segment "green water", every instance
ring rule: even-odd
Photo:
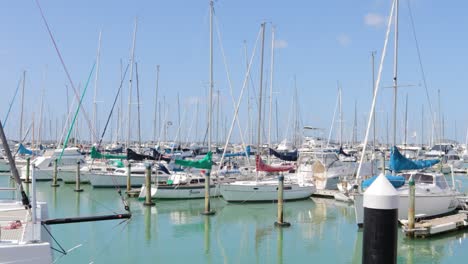
[[[111,221],[58,225],[52,227],[53,234],[65,250],[73,249],[65,256],[55,252],[56,263],[231,263],[361,263],[362,232],[358,231],[355,224],[353,207],[330,199],[314,199],[285,203],[285,220],[292,224],[290,228],[279,229],[274,227],[276,204],[228,204],[220,198],[212,200],[212,207],[217,214],[208,218],[199,214],[203,209],[203,200],[175,201],[156,201],[156,207],[144,207],[141,201],[130,199],[130,205],[133,215],[129,222]],[[123,206],[115,189],[94,189],[88,185],[83,185],[84,193],[73,193],[73,186],[61,184],[59,188],[51,188],[49,182],[39,182],[37,195],[39,200],[48,202],[50,218],[107,214],[115,212],[124,212]],[[468,230],[424,240],[409,240],[399,233],[398,263],[466,263],[468,256]],[[9,176],[0,176],[0,186],[9,185]],[[455,177],[468,187],[468,175]]]

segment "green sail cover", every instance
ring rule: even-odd
[[[126,159],[126,155],[117,155],[107,154],[103,154],[97,151],[95,147],[93,146],[91,150],[91,158],[94,159]]]
[[[203,159],[195,161],[185,160],[183,160],[179,159],[175,160],[175,164],[177,164],[183,166],[196,168],[203,169],[211,170],[212,164],[212,153],[211,151],[207,153]]]

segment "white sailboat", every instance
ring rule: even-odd
[[[393,139],[393,146],[391,158],[396,159],[390,162],[390,167],[393,172],[406,170],[419,169],[415,171],[406,172],[398,175],[401,181],[399,185],[404,184],[396,189],[400,196],[398,213],[400,219],[407,218],[409,204],[408,193],[409,195],[408,184],[409,177],[412,177],[415,181],[416,192],[415,199],[415,215],[421,217],[431,217],[451,212],[458,206],[458,202],[457,198],[460,194],[455,188],[455,186],[448,186],[443,174],[421,171],[422,168],[431,167],[434,163],[426,161],[416,163],[409,160],[400,154],[396,146],[396,113],[397,107],[396,103],[397,97],[397,79],[398,23],[398,4],[399,0],[394,0],[389,18],[386,38],[375,90],[364,143],[364,154],[368,138],[372,116],[375,110],[375,104],[380,82],[381,75],[392,19],[395,18],[395,52],[393,84],[394,94]],[[363,225],[363,191],[356,188],[357,192],[350,193],[354,198],[354,203],[356,214],[356,219],[358,226]],[[361,167],[359,167],[357,174],[357,182],[360,182],[360,176]],[[361,161],[365,158],[363,153]],[[398,165],[398,161],[403,161],[399,164]]]
[[[261,124],[262,96],[263,74],[264,36],[265,38],[265,23],[262,23],[261,27],[262,41],[261,52],[260,73],[259,104],[257,132],[257,136],[256,173],[256,180],[250,181],[237,181],[220,184],[220,192],[224,199],[229,202],[267,202],[276,201],[278,198],[278,181],[276,178],[276,174],[271,174],[271,173],[291,170],[293,168],[289,166],[283,167],[273,167],[263,164],[260,154],[261,146]],[[285,179],[283,198],[285,200],[295,200],[309,198],[315,191],[315,187],[311,182],[307,182],[302,178],[298,181],[296,177],[290,177],[290,179]],[[271,179],[259,180],[259,173],[265,172]],[[272,47],[274,50],[274,35],[272,41]]]

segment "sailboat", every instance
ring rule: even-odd
[[[237,181],[224,183],[220,184],[220,192],[224,199],[229,202],[265,202],[276,201],[278,197],[278,182],[277,177],[278,173],[283,173],[294,169],[293,165],[275,167],[265,164],[261,158],[261,120],[262,99],[263,65],[264,44],[265,32],[265,22],[261,26],[262,34],[262,43],[261,52],[260,73],[259,110],[258,118],[257,135],[256,168],[256,180],[248,181]],[[315,186],[310,182],[304,181],[304,178],[296,179],[295,174],[289,175],[295,177],[285,177],[283,200],[295,200],[309,198],[315,191]],[[259,173],[266,174],[269,179],[259,180]]]
[[[394,88],[393,145],[391,152],[390,168],[394,175],[388,176],[387,177],[396,189],[400,197],[399,201],[398,216],[401,219],[406,219],[408,215],[409,200],[408,198],[409,192],[408,181],[411,177],[415,182],[415,187],[416,191],[415,198],[415,215],[422,218],[432,217],[454,211],[458,205],[458,201],[457,197],[461,194],[455,189],[453,177],[452,179],[452,187],[448,185],[443,174],[423,170],[434,165],[439,160],[419,160],[413,161],[408,159],[401,154],[396,146],[396,112],[397,84],[398,18],[398,4],[399,0],[394,0],[389,18],[387,32],[375,90],[365,138],[363,154],[361,157],[361,162],[363,160],[373,114],[375,110],[376,97],[378,93],[380,80],[392,19],[395,19],[395,56],[393,84]],[[364,189],[377,177],[374,177],[362,182],[360,191],[358,184],[351,194],[354,198],[356,221],[359,227],[363,224],[363,207]],[[357,174],[357,185],[360,181],[360,172],[361,168],[359,166]]]

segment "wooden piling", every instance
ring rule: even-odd
[[[208,170],[205,175],[205,207],[204,212],[200,213],[203,215],[214,215],[216,211],[212,211],[210,205],[210,176],[211,170]]]
[[[52,187],[58,187],[60,186],[57,181],[58,167],[57,168],[58,164],[57,164],[58,162],[56,158],[54,161],[53,179],[51,186]]]
[[[26,177],[24,182],[27,183],[31,183],[30,176],[30,157],[27,157],[26,160]]]
[[[131,189],[131,165],[132,164],[128,163],[127,168],[127,187],[126,189],[127,193],[130,193]]]
[[[274,224],[275,226],[280,227],[288,227],[292,224],[283,221],[283,203],[284,183],[284,175],[280,175],[278,178],[278,197],[277,216],[277,220]]]
[[[409,184],[409,198],[408,217],[408,229],[410,230],[414,229],[415,225],[415,183],[413,178],[411,175],[411,177],[408,184]],[[410,231],[412,232],[407,232],[407,236],[408,236],[412,237],[414,234],[414,232]]]
[[[80,182],[80,161],[77,161],[77,165],[76,178],[75,192],[83,192],[83,189],[81,189]]]
[[[151,192],[151,166],[152,165],[148,164],[146,166],[145,184],[146,192],[144,205],[147,206],[153,206],[156,204],[152,201]]]

